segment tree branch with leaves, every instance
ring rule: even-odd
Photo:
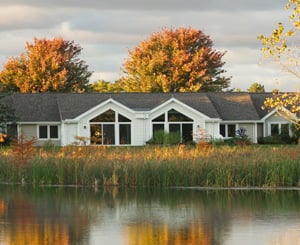
[[[300,66],[299,62],[300,52],[300,47],[298,42],[300,31],[300,0],[289,0],[285,7],[288,10],[292,11],[289,17],[291,25],[290,27],[280,22],[273,31],[270,36],[259,35],[258,38],[261,42],[263,46],[262,51],[264,58],[272,60],[279,64],[284,71],[292,75],[298,79],[300,79]],[[289,93],[282,93],[276,90],[271,97],[266,99],[263,108],[273,109],[277,109],[279,113],[300,127],[299,115],[300,111],[300,96],[299,92]]]

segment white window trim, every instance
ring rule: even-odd
[[[278,125],[279,127],[279,134],[281,134],[281,131],[282,125],[287,125],[289,126],[289,123],[285,121],[280,121],[276,122],[278,121],[272,121],[274,122],[269,122],[268,125],[268,136],[271,136],[271,126],[274,125]],[[289,135],[291,135],[291,131],[290,126],[289,129]]]
[[[89,122],[89,125],[101,125],[101,130],[103,133],[103,125],[114,125],[115,144],[109,146],[128,146],[132,145],[132,141],[133,137],[132,132],[133,134],[132,125],[132,119],[131,119],[123,114],[118,112],[118,111],[113,110],[115,113],[115,121],[111,122]],[[131,126],[130,130],[131,138],[131,143],[129,144],[120,144],[120,140],[119,139],[120,135],[120,131],[119,129],[120,125],[129,125]],[[118,116],[119,114],[129,119],[131,121],[129,122],[121,122],[118,120]],[[107,144],[103,144],[103,138],[101,144],[101,145],[105,145]],[[105,113],[104,111],[103,113]],[[99,115],[101,115],[100,113]],[[91,142],[90,143],[91,145]]]
[[[228,125],[235,125],[235,132],[239,127],[240,126],[236,123],[220,123],[219,130],[220,135],[221,135],[220,128],[221,125],[224,125],[225,127],[225,136],[222,136],[226,139],[234,138],[232,136],[228,136]]]
[[[193,121],[168,121],[168,114],[169,110],[166,111],[159,115],[160,117],[163,114],[165,119],[164,121],[157,122],[159,121],[152,121],[158,117],[158,116],[157,116],[152,119],[151,120],[151,137],[153,137],[153,125],[158,124],[164,125],[164,131],[167,133],[171,132],[170,131],[169,129],[171,124],[179,124],[180,126],[180,133],[179,131],[181,138],[182,136],[182,125],[185,124],[191,124],[193,128],[194,126],[195,120],[194,120],[185,114],[177,110],[176,111],[190,118]],[[192,136],[194,139],[193,135]]]

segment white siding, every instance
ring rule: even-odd
[[[219,132],[219,122],[206,122],[205,124],[205,128],[209,134],[213,139],[217,139],[221,137],[220,133]]]
[[[133,121],[132,126],[132,144],[135,145],[143,145],[147,142],[146,141],[150,139],[149,134],[149,130],[147,126],[146,126],[148,119],[137,119]]]
[[[238,127],[237,129],[242,128],[246,129],[246,134],[250,139],[253,143],[254,141],[255,143],[256,137],[254,133],[254,129],[255,125],[254,123],[240,123],[239,122]]]
[[[147,112],[135,112],[113,101],[106,103],[101,106],[100,105],[85,113],[81,116],[77,118],[78,123],[69,124],[65,123],[63,126],[62,132],[65,136],[63,141],[65,145],[73,143],[75,140],[74,136],[81,136],[89,138],[90,136],[90,125],[89,121],[99,115],[105,112],[110,109],[116,112],[121,114],[131,120],[131,145],[144,145],[152,136],[152,120],[157,117],[166,112],[172,109],[174,109],[192,119],[193,119],[193,134],[195,133],[198,126],[207,129],[208,133],[213,136],[219,135],[219,123],[217,122],[205,123],[206,117],[200,113],[185,105],[173,100],[169,100],[171,101],[151,111]],[[118,134],[118,130],[116,127],[116,145],[119,143],[117,138]]]
[[[73,143],[77,140],[75,140],[75,136],[78,136],[77,127],[79,126],[76,124],[64,124],[64,131],[63,129],[64,136],[64,140],[63,145],[68,145]]]
[[[37,138],[38,138],[37,131],[37,125],[22,125],[18,126],[20,127],[20,134],[22,134],[24,136],[25,140],[30,140],[32,137]]]

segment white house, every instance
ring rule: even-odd
[[[210,92],[206,93],[48,93],[30,94],[14,93],[6,96],[2,101],[12,106],[18,119],[16,126],[9,128],[8,133],[12,135],[23,135],[27,138],[36,137],[38,146],[50,141],[54,144],[64,146],[76,142],[76,135],[88,139],[88,144],[113,145],[144,145],[153,135],[156,130],[164,130],[168,132],[179,132],[185,142],[195,140],[195,134],[198,128],[205,129],[212,138],[222,137],[226,138],[235,136],[237,128],[245,128],[248,136],[255,142],[260,137],[278,133],[288,126],[289,122],[276,114],[276,111],[269,112],[261,109],[264,100],[272,94],[265,93],[255,93]]]

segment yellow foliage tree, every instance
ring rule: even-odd
[[[122,92],[124,91],[121,86],[120,87],[118,81],[114,82],[114,83],[102,80],[100,80],[98,81],[93,83],[89,86],[88,90],[92,92],[107,93],[113,93]]]
[[[278,23],[277,29],[274,29],[270,36],[259,35],[258,38],[261,42],[263,46],[262,50],[264,58],[270,58],[279,63],[283,70],[291,74],[297,78],[300,78],[300,69],[299,50],[300,46],[296,42],[296,33],[300,33],[300,0],[289,0],[285,7],[288,10],[292,10],[291,14],[288,16],[292,26],[287,29],[283,23]],[[299,112],[300,114],[300,96],[299,92],[291,93],[281,93],[277,90],[273,92],[273,96],[269,98],[268,97],[264,103],[264,108],[275,109],[284,116],[300,127]]]

